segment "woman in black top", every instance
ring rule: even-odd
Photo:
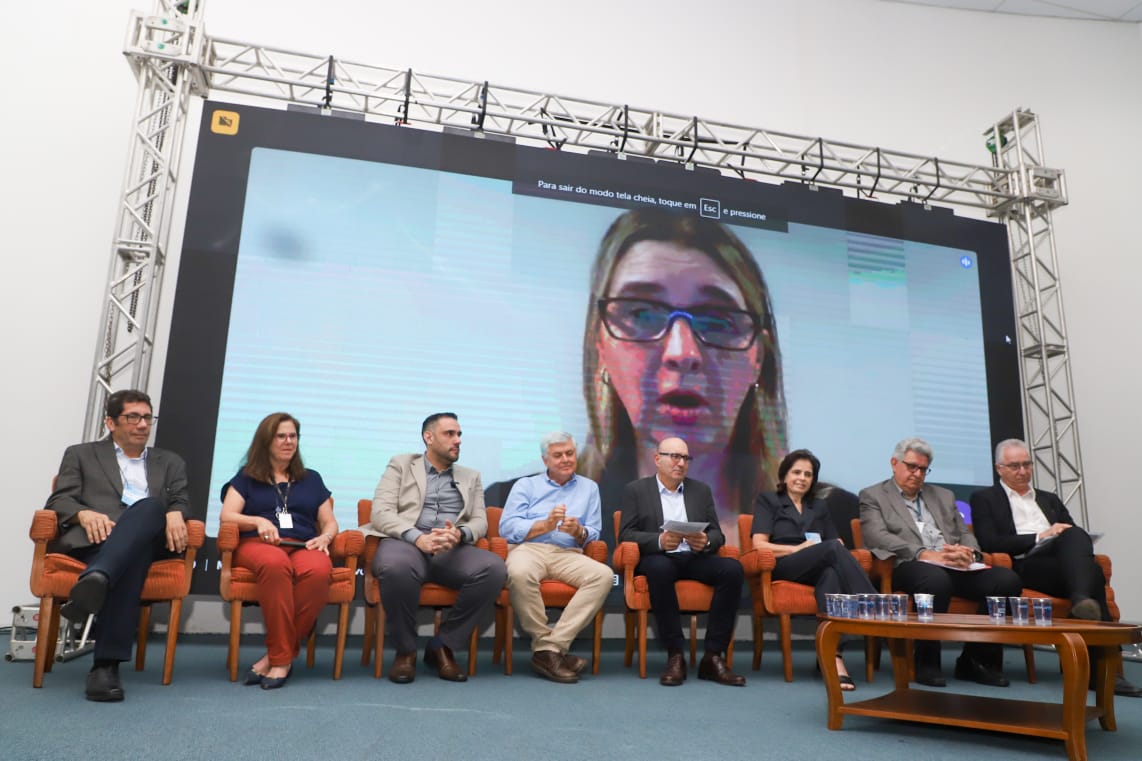
[[[818,458],[805,448],[788,453],[779,465],[777,491],[763,492],[755,499],[752,544],[755,549],[769,549],[777,559],[773,574],[774,579],[791,581],[813,586],[819,612],[826,612],[826,594],[838,593],[851,594],[872,593],[876,591],[858,562],[844,546],[829,515],[825,501],[815,495],[820,465]],[[853,690],[855,685],[838,653],[837,665],[842,690]]]

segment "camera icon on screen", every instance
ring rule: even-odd
[[[699,206],[700,216],[706,218],[717,219],[721,219],[721,205],[718,199],[701,198]]]

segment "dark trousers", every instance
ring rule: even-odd
[[[1022,578],[1024,586],[1053,596],[1066,598],[1074,602],[1087,598],[1093,598],[1100,606],[1102,620],[1111,620],[1105,593],[1106,580],[1101,568],[1094,560],[1093,544],[1088,533],[1080,527],[1072,527],[1062,532],[1049,544],[1031,556],[1014,560],[1014,569]]]
[[[934,595],[934,612],[947,613],[952,596],[978,601],[978,612],[987,613],[986,596],[1019,596],[1022,589],[1022,582],[1014,570],[998,567],[977,571],[954,571],[920,561],[906,561],[895,568],[893,574],[893,588],[910,594],[925,593]],[[990,668],[998,669],[1002,668],[1002,645],[967,642],[962,654],[974,659]],[[940,669],[940,643],[936,641],[916,640],[914,648],[917,667]]]
[[[774,579],[794,582],[813,586],[818,609],[822,613],[826,612],[826,595],[835,593],[852,594],[873,593],[877,592],[858,562],[841,542],[829,540],[813,545],[778,559],[773,572]]]
[[[730,641],[741,595],[744,576],[741,564],[736,560],[712,554],[684,552],[653,554],[642,557],[636,569],[636,573],[647,577],[649,595],[657,627],[658,637],[668,651],[682,651],[686,642],[683,636],[679,605],[674,583],[681,580],[693,580],[714,586],[714,591],[708,616],[705,645],[706,652],[724,653]]]
[[[479,617],[493,605],[506,580],[506,567],[498,555],[463,543],[449,551],[427,556],[412,544],[401,539],[382,538],[374,558],[372,571],[379,581],[381,600],[397,654],[417,651],[417,617],[421,587],[428,581],[459,590],[457,600],[442,622],[439,636],[444,645],[455,651],[464,649],[472,630],[479,622]]]
[[[88,564],[80,578],[96,571],[105,574],[109,581],[107,595],[94,623],[91,634],[95,640],[94,660],[129,661],[138,623],[141,592],[152,560],[170,556],[165,547],[166,505],[158,498],[146,498],[135,503],[123,513],[103,543],[70,552],[72,556]]]

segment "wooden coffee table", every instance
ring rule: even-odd
[[[1085,723],[1097,717],[1103,730],[1115,731],[1114,682],[1121,662],[1120,645],[1142,642],[1142,629],[1134,625],[1066,619],[1056,620],[1051,626],[992,624],[986,615],[936,614],[934,622],[919,622],[913,613],[907,621],[894,621],[823,618],[817,630],[816,644],[828,694],[828,729],[841,730],[844,715],[859,715],[965,727],[1059,739],[1064,741],[1070,761],[1086,761]],[[910,670],[908,641],[917,639],[1025,645],[1043,644],[1055,646],[1063,671],[1063,698],[1061,704],[959,694],[943,690],[914,689],[909,686]],[[888,640],[892,656],[896,690],[884,695],[846,704],[837,677],[835,656],[841,635],[880,637]],[[1096,705],[1086,706],[1090,668],[1088,647],[1101,654],[1096,675]]]

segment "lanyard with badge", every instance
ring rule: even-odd
[[[293,529],[293,524],[292,517],[289,511],[288,502],[290,491],[293,483],[287,480],[284,492],[281,489],[279,484],[273,484],[273,489],[277,498],[275,501],[275,512],[280,529]],[[277,506],[277,499],[281,499],[281,504]]]

